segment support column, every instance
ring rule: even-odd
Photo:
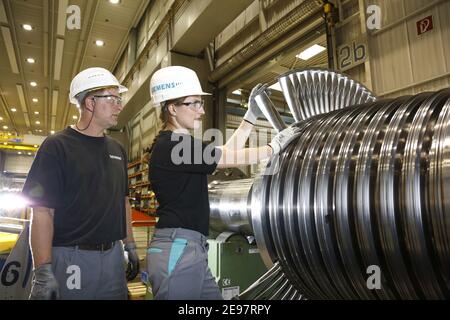
[[[136,60],[137,40],[137,28],[133,28],[130,30],[128,47],[127,54],[127,73],[133,66]]]

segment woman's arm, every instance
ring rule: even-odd
[[[217,168],[226,168],[235,167],[243,165],[248,165],[255,164],[271,156],[273,152],[271,147],[268,145],[260,147],[252,148],[247,148],[239,150],[230,150],[225,148],[225,146],[219,147],[222,151],[221,157],[218,163]]]

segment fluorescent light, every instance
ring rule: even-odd
[[[22,27],[24,29],[28,31],[34,30],[33,29],[33,27],[31,25],[27,24],[23,24]]]
[[[35,59],[33,58],[27,58],[26,61],[31,64],[34,64],[35,63]]]
[[[37,83],[33,81],[31,82],[30,83],[30,84],[32,87],[36,87],[37,85]]]
[[[277,90],[278,91],[282,91],[280,84],[277,82],[276,83],[270,86],[269,85],[269,89]]]
[[[25,96],[24,91],[22,85],[18,84],[17,83],[16,87],[18,94],[21,107],[23,112],[26,113],[27,113],[27,110]]]
[[[35,115],[39,115],[39,111],[34,111],[34,113]]]
[[[105,45],[104,41],[100,40],[96,40],[95,43],[96,45],[100,47]]]
[[[32,100],[35,104],[36,103],[39,101],[37,98],[33,98]]]
[[[120,2],[120,0],[110,0],[108,1],[112,4],[119,4]]]
[[[61,69],[63,56],[64,40],[60,39],[57,39],[56,42],[56,46],[54,62],[54,79],[58,81],[60,78]]]
[[[35,124],[39,125],[40,123],[40,121],[36,121]]]
[[[314,56],[326,50],[326,48],[317,44],[315,44],[303,51],[301,53],[295,56],[303,60],[308,60]]]
[[[58,12],[57,31],[57,35],[63,37],[64,37],[65,33],[66,23],[66,15],[65,13],[68,8],[68,0],[58,0]]]
[[[238,90],[235,90],[231,93],[237,95],[241,95],[241,89],[236,89]]]
[[[57,108],[58,100],[59,93],[58,90],[53,90],[52,99],[52,109],[51,113],[52,117],[56,117],[56,112]]]
[[[7,53],[11,68],[12,72],[16,74],[20,73],[19,72],[17,62],[15,55],[15,47],[13,44],[12,40],[11,33],[8,27],[1,26],[1,31],[4,41],[6,48]]]
[[[12,113],[13,112],[16,112],[18,110],[15,108],[11,108]]]

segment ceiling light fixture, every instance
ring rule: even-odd
[[[315,44],[313,45],[300,53],[301,54],[296,55],[297,58],[304,60],[308,60],[314,56],[326,50],[326,48],[317,44]]]
[[[35,104],[36,103],[39,101],[37,98],[33,98],[32,100]]]
[[[0,121],[3,121],[3,117],[0,117]]]
[[[30,83],[30,84],[32,87],[36,87],[37,85],[37,83],[33,81],[31,82]]]
[[[39,146],[35,144],[36,145],[32,145],[36,148]]]
[[[8,126],[3,126],[3,129],[7,130],[8,128]]]
[[[39,115],[39,111],[34,111],[34,113],[35,115]]]
[[[231,93],[237,95],[241,95],[241,89],[236,89],[238,90],[235,90]]]
[[[104,41],[100,40],[96,40],[95,43],[96,45],[100,47],[105,45]]]
[[[24,24],[23,23],[22,28],[27,31],[32,31],[33,29],[34,28],[30,25],[28,24]]]
[[[18,110],[15,108],[11,108],[12,113],[13,112],[16,112]]]
[[[35,124],[39,125],[40,123],[40,121],[36,121]]]
[[[75,114],[72,118],[76,120],[77,118],[78,120],[78,118]]]
[[[53,134],[56,132],[53,130],[51,130],[50,133]]]
[[[31,64],[34,64],[35,63],[35,59],[33,58],[27,58],[26,61]]]
[[[112,4],[119,4],[120,2],[120,0],[110,0],[108,1]]]

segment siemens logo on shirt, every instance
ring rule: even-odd
[[[110,153],[109,157],[112,159],[121,160],[123,159],[119,156],[112,155]]]

